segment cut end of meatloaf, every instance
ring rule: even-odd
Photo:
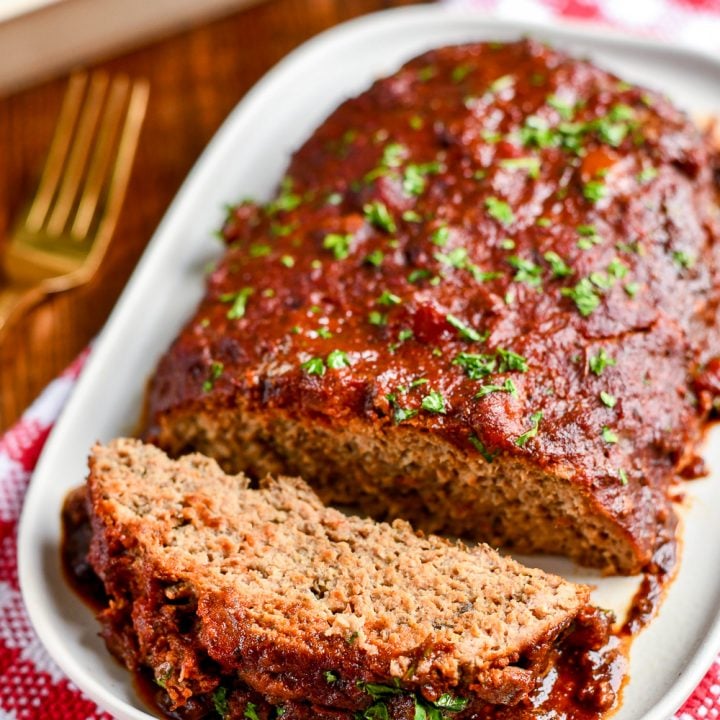
[[[535,569],[528,569],[483,545],[473,548],[433,536],[417,535],[405,521],[384,524],[344,514],[323,504],[301,479],[267,478],[254,490],[243,475],[226,476],[214,461],[195,454],[171,461],[162,451],[135,440],[120,440],[93,449],[88,480],[88,504],[93,532],[89,559],[113,602],[102,617],[108,641],[131,616],[134,631],[113,645],[130,667],[149,666],[177,704],[213,685],[206,676],[208,662],[221,674],[232,673],[272,701],[295,700],[359,710],[367,703],[366,683],[391,683],[410,691],[468,696],[487,703],[512,705],[526,697],[539,673],[544,671],[550,649],[588,604],[589,589]],[[343,680],[328,689],[327,674]],[[185,618],[178,621],[175,610],[183,610]]]

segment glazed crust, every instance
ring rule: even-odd
[[[720,258],[712,151],[701,132],[665,98],[534,41],[443,48],[423,55],[338,108],[294,156],[279,195],[265,207],[245,202],[232,211],[224,228],[228,251],[208,280],[207,293],[198,310],[161,361],[149,390],[146,437],[175,454],[194,448],[218,457],[227,469],[260,473],[268,469],[303,474],[326,502],[353,501],[378,516],[405,516],[433,530],[454,531],[453,508],[476,509],[477,522],[460,523],[460,533],[529,550],[558,550],[612,572],[635,572],[647,566],[659,544],[671,538],[674,518],[667,491],[677,472],[693,464],[695,449],[720,387],[718,300]],[[516,499],[538,490],[530,506],[534,530],[522,539],[508,529],[528,520],[501,508],[487,515],[494,479],[505,470],[506,491]],[[401,437],[411,460],[402,471],[378,470],[364,448],[373,438],[373,456]],[[453,478],[440,477],[424,449],[427,437],[443,446]],[[265,428],[251,437],[233,436],[231,428],[250,420]],[[316,456],[334,442],[338,438],[323,469]],[[296,430],[278,440],[280,423],[294,423]],[[560,539],[554,527],[573,529]],[[323,440],[302,440],[317,430]]]

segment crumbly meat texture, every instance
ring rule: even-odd
[[[89,560],[112,601],[102,616],[112,648],[131,666],[149,666],[178,705],[195,693],[207,693],[222,675],[233,675],[272,701],[299,701],[353,710],[365,709],[371,699],[362,683],[396,684],[408,692],[421,691],[433,699],[449,692],[487,704],[513,705],[526,698],[556,641],[588,606],[588,588],[519,564],[482,545],[471,549],[438,537],[417,535],[404,520],[387,524],[345,515],[323,505],[306,484],[295,478],[266,479],[259,489],[249,489],[246,477],[225,475],[214,461],[196,454],[173,461],[157,448],[123,438],[93,449],[88,480],[88,504],[92,530]],[[186,617],[183,623],[168,622],[177,606]],[[114,618],[133,617],[119,632]],[[211,663],[215,672],[203,672],[203,659]],[[326,673],[343,680],[328,682]]]
[[[667,489],[678,472],[695,465],[694,450],[720,390],[718,315],[720,252],[712,150],[706,137],[668,99],[530,40],[443,48],[423,55],[338,108],[295,155],[277,196],[265,207],[245,202],[232,211],[223,231],[229,249],[210,279],[202,305],[160,362],[149,389],[145,437],[176,455],[193,448],[216,457],[226,469],[260,476],[269,470],[302,475],[326,502],[352,503],[379,517],[405,517],[424,529],[460,534],[525,551],[559,552],[611,572],[633,573],[648,566],[658,546],[672,541],[674,520]]]

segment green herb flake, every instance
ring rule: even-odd
[[[338,681],[339,677],[337,673],[328,669],[327,671],[324,671],[323,676],[327,683],[332,684]]]
[[[444,247],[446,245],[450,235],[450,231],[448,227],[443,225],[434,230],[431,235],[431,242],[435,245],[440,247]]]
[[[628,477],[626,472],[623,468],[619,468],[617,472],[622,485],[625,486],[628,484]]]
[[[393,419],[395,424],[399,424],[417,415],[418,411],[416,410],[405,408],[398,404],[396,396],[393,394],[387,394],[386,398],[393,409]]]
[[[453,327],[458,330],[458,333],[461,338],[476,342],[481,342],[483,339],[482,335],[476,330],[462,322],[459,318],[451,314],[446,314],[446,321]]]
[[[554,277],[566,277],[573,274],[573,271],[558,254],[553,251],[548,251],[543,256],[544,259],[550,266]]]
[[[419,196],[424,192],[426,185],[426,175],[435,174],[440,173],[441,167],[437,161],[423,164],[408,164],[403,175],[403,190],[405,194]]]
[[[453,249],[448,253],[435,252],[434,256],[438,261],[445,265],[458,269],[464,269],[467,265],[467,250],[461,246]]]
[[[616,433],[607,426],[603,426],[601,433],[604,441],[609,444],[616,444],[619,439]]]
[[[260,720],[260,719],[257,713],[256,705],[252,702],[248,701],[244,711],[244,715],[243,716],[249,720]]]
[[[607,273],[613,278],[618,279],[622,279],[629,273],[629,268],[617,258],[614,258],[610,263],[607,268]]]
[[[488,211],[489,215],[504,225],[509,225],[514,222],[514,215],[508,203],[495,197],[488,197],[485,201],[485,205]]]
[[[685,269],[689,269],[693,267],[695,263],[695,259],[686,252],[684,251],[674,251],[672,254],[673,261],[681,268]]]
[[[271,246],[266,244],[252,244],[249,249],[249,253],[250,257],[255,258],[263,257],[269,255],[272,250]]]
[[[624,290],[630,298],[635,298],[639,291],[641,286],[638,282],[630,282],[624,285]]]
[[[391,306],[398,305],[402,303],[402,299],[398,296],[394,294],[387,290],[384,290],[381,295],[377,298],[376,302],[381,305],[387,306]]]
[[[446,410],[445,399],[439,392],[432,390],[422,399],[421,405],[422,409],[432,413],[445,414]]]
[[[324,327],[321,327],[316,331],[318,336],[324,339],[329,339],[333,337],[333,333],[328,329]]]
[[[595,375],[600,376],[607,367],[616,366],[616,360],[606,354],[605,348],[601,348],[598,354],[589,358],[589,368]]]
[[[326,204],[334,206],[341,204],[343,197],[341,193],[337,192],[333,192],[328,195],[325,200]]]
[[[524,447],[527,441],[537,436],[540,423],[543,417],[543,412],[536,412],[531,415],[529,419],[531,425],[530,429],[523,433],[516,439],[515,444],[520,447]]]
[[[510,238],[504,238],[500,243],[500,247],[505,250],[510,250],[515,249],[516,245],[515,241]]]
[[[409,282],[414,284],[430,277],[432,273],[428,270],[423,268],[413,269],[408,275],[407,278]]]
[[[583,189],[583,196],[588,200],[592,202],[596,202],[604,198],[607,194],[607,187],[602,181],[592,180],[584,184]]]
[[[536,179],[539,177],[540,167],[540,159],[536,157],[520,157],[518,158],[508,158],[500,161],[500,166],[506,169],[517,170],[526,170],[529,178]]]
[[[381,161],[382,165],[387,168],[395,168],[400,166],[403,160],[408,154],[408,149],[403,145],[399,143],[390,143],[384,147]]]
[[[547,96],[547,104],[555,110],[563,120],[569,121],[573,119],[575,110],[573,105],[559,98],[555,94]]]
[[[226,303],[231,301],[232,304],[226,315],[227,318],[232,320],[244,317],[246,310],[248,298],[253,294],[254,289],[250,287],[245,287],[235,293],[225,293],[220,296],[220,301]]]
[[[387,325],[388,319],[387,314],[381,313],[377,311],[371,311],[368,315],[368,322],[372,325],[378,326],[382,326]]]
[[[482,385],[474,397],[478,399],[485,397],[490,394],[498,392],[505,392],[510,394],[514,397],[517,397],[517,389],[512,380],[508,378],[502,385],[492,384]]]
[[[282,264],[287,268],[292,268],[295,264],[295,258],[290,255],[283,255],[280,260]]]
[[[212,700],[215,711],[224,719],[228,713],[227,688],[220,686],[212,693]]]
[[[379,699],[403,694],[403,691],[398,682],[397,679],[393,685],[387,685],[374,683],[370,683],[362,681],[357,681],[356,686],[361,690],[369,695],[374,699]]]
[[[516,255],[507,258],[507,262],[517,271],[513,278],[514,282],[521,282],[533,287],[539,287],[542,283],[542,268],[526,258],[522,258]]]
[[[318,357],[313,357],[299,365],[306,374],[311,375],[323,376],[325,374],[326,368],[325,364],[322,358]]]
[[[407,210],[402,213],[402,218],[405,222],[416,223],[422,222],[422,218],[416,211],[412,210]]]
[[[462,367],[468,377],[473,380],[479,380],[495,372],[497,367],[497,358],[495,355],[474,353],[459,353],[457,357],[451,363]]]
[[[330,352],[327,357],[326,362],[328,368],[336,370],[351,367],[351,362],[347,353],[337,349]]]
[[[202,389],[205,392],[212,390],[217,379],[221,376],[224,369],[224,365],[222,362],[212,361],[210,368],[208,378],[203,382]]]
[[[583,278],[573,288],[561,288],[561,295],[571,298],[575,303],[578,310],[583,317],[586,317],[596,310],[600,303],[600,297],[597,295],[589,278]]]
[[[450,712],[459,712],[465,709],[468,704],[468,700],[460,697],[454,696],[448,693],[442,695],[433,703],[435,707],[446,710]]]
[[[451,79],[453,83],[458,84],[462,82],[474,69],[474,67],[470,65],[466,64],[462,64],[454,67],[451,73]]]
[[[538,218],[535,224],[539,227],[543,228],[547,228],[551,226],[552,222],[550,218],[545,217],[542,217]]]
[[[514,86],[515,82],[514,76],[508,74],[500,77],[493,81],[489,87],[489,92],[494,94],[499,93]]]
[[[495,351],[499,360],[498,371],[501,372],[513,371],[516,372],[527,372],[529,366],[526,358],[510,350],[499,348]]]
[[[331,250],[337,260],[342,260],[348,258],[350,251],[350,244],[353,238],[354,237],[350,234],[329,233],[323,240],[323,248],[326,249]]]
[[[408,340],[412,339],[414,334],[412,330],[408,328],[402,328],[398,333],[398,342],[404,342]]]
[[[647,166],[640,171],[636,176],[636,179],[639,184],[645,184],[653,180],[658,176],[659,172],[656,168],[651,166]]]
[[[421,130],[424,126],[424,122],[423,118],[419,115],[415,114],[409,118],[408,123],[412,130]]]
[[[379,249],[375,249],[364,258],[364,262],[371,265],[375,267],[380,267],[385,257],[383,252]]]
[[[396,232],[397,226],[386,205],[380,201],[373,201],[373,202],[365,204],[363,209],[366,220],[372,225],[380,229],[390,233]]]
[[[471,444],[481,455],[488,463],[492,463],[495,457],[492,453],[489,452],[483,442],[475,435],[471,434],[468,439]]]
[[[420,69],[417,74],[418,80],[425,83],[437,75],[437,70],[436,66],[431,65],[427,65]]]
[[[614,408],[617,403],[617,398],[613,395],[604,391],[600,391],[600,398],[603,404],[610,408]]]

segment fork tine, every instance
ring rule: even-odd
[[[146,80],[136,80],[133,85],[113,169],[108,192],[104,219],[111,227],[115,222],[118,216],[124,196],[125,189],[129,181],[132,165],[148,103],[150,86]]]
[[[82,178],[84,169],[93,141],[95,128],[102,108],[104,96],[108,83],[108,74],[99,72],[92,75],[88,93],[77,127],[73,143],[58,194],[47,224],[47,231],[50,236],[59,235],[63,231],[73,206]]]
[[[26,227],[31,232],[38,232],[44,223],[52,200],[55,195],[65,161],[70,145],[88,78],[86,73],[79,73],[71,76],[68,87],[66,91],[57,125],[39,185],[26,219]]]
[[[78,206],[76,215],[72,225],[71,234],[76,240],[82,240],[88,235],[114,155],[115,144],[121,127],[130,84],[127,77],[123,76],[114,80],[110,88],[108,103],[100,123],[97,139]]]

